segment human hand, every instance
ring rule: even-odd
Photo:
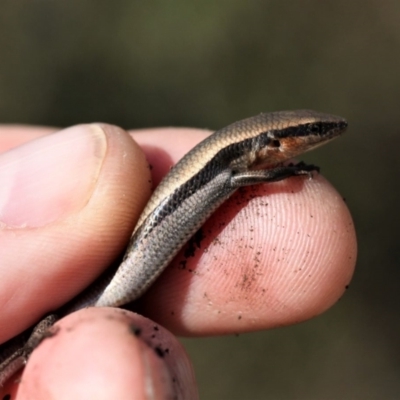
[[[348,210],[342,199],[321,175],[312,180],[296,178],[273,184],[261,185],[242,190],[219,209],[203,228],[204,238],[193,257],[185,258],[183,251],[139,303],[140,310],[156,323],[139,315],[116,309],[86,309],[68,316],[57,324],[60,328],[56,335],[42,343],[32,355],[19,386],[19,398],[148,398],[151,390],[156,398],[164,398],[168,392],[178,398],[196,398],[196,384],[189,360],[172,333],[195,336],[251,331],[296,323],[319,314],[336,302],[351,279],[355,263],[356,247],[354,228]],[[38,136],[43,138],[0,156],[0,252],[2,281],[0,285],[0,342],[7,340],[38,320],[49,311],[57,308],[83,289],[121,252],[150,193],[150,173],[141,150],[123,130],[107,125],[79,126],[48,137],[49,129],[20,127],[0,129],[0,152]],[[152,174],[156,184],[176,161],[207,134],[203,131],[187,129],[156,129],[135,132],[134,137],[142,148],[153,168]]]

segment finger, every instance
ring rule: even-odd
[[[25,144],[25,143],[58,131],[59,129],[47,127],[26,126],[20,125],[0,125],[0,153],[7,151],[15,147]]]
[[[18,394],[20,399],[70,399],[74,398],[101,399],[141,399],[156,398],[197,399],[196,384],[192,367],[182,346],[169,332],[153,322],[139,315],[116,309],[97,309],[91,308],[72,314],[58,323],[56,333],[44,341],[33,353],[22,376]]]
[[[156,187],[161,180],[182,157],[197,144],[212,132],[204,130],[188,128],[154,128],[148,129],[131,131],[131,134],[144,152],[151,167],[153,185]]]
[[[248,331],[275,327],[303,321],[321,313],[331,306],[342,296],[353,274],[356,257],[356,238],[351,216],[342,198],[322,176],[317,174],[312,180],[300,177],[288,179],[282,182],[241,189],[214,214],[201,230],[201,235],[184,249],[140,302],[140,310],[176,333],[187,335],[206,335]],[[173,164],[194,144],[185,143],[186,148],[177,154],[175,144],[181,142],[174,132],[163,131],[162,140],[163,148]],[[148,133],[145,138],[135,137],[145,150],[149,143],[161,143]],[[156,164],[156,174],[165,174],[169,167],[168,162]],[[191,138],[192,131],[188,130],[181,134]],[[196,131],[193,135],[196,142],[200,133]],[[157,150],[150,146],[150,150],[156,154]]]
[[[122,250],[132,231],[136,220],[150,193],[148,165],[143,154],[127,133],[118,128],[107,125],[81,125],[33,141],[0,155],[0,273],[2,277],[0,284],[0,342],[13,336],[39,319],[43,314],[60,306],[90,283]]]

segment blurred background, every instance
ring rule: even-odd
[[[83,122],[103,121],[129,128],[164,126],[189,126],[216,129],[236,120],[265,111],[285,109],[309,108],[340,115],[348,119],[350,127],[345,137],[303,158],[322,167],[324,174],[345,198],[354,218],[359,242],[359,253],[356,274],[345,296],[329,311],[314,320],[289,328],[230,337],[182,340],[194,362],[202,399],[394,399],[400,397],[400,267],[400,247],[397,237],[399,227],[400,185],[393,189],[389,186],[399,181],[400,111],[400,2],[387,0],[335,1],[224,0],[176,1],[155,0],[146,2],[91,0],[50,1],[21,0],[0,2],[0,123],[19,123],[66,126]]]

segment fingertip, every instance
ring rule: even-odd
[[[47,396],[56,399],[84,398],[103,399],[116,398],[120,399],[131,398],[139,399],[158,398],[195,399],[195,382],[192,368],[181,346],[174,337],[158,325],[140,316],[120,310],[91,308],[73,314],[58,323],[59,329],[56,335],[45,340],[33,354],[24,373],[20,387],[21,396],[29,398],[43,398]]]
[[[259,330],[301,322],[321,313],[333,305],[343,294],[353,275],[357,251],[355,231],[350,212],[340,195],[322,176],[318,175],[314,179],[292,178],[278,183],[249,187],[241,190],[221,206],[201,230],[201,234],[189,245],[190,251],[182,251],[141,302],[142,311],[179,335],[210,335]]]

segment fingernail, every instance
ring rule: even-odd
[[[20,228],[29,227],[40,227],[57,220],[79,210],[85,206],[90,198],[95,187],[107,147],[106,137],[100,126],[94,125],[79,125],[33,141],[0,155],[0,227]]]

